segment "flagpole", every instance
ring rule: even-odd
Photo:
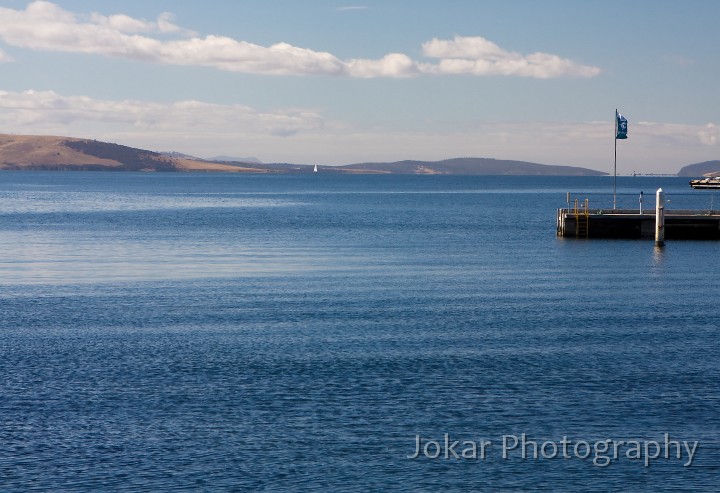
[[[613,198],[613,210],[617,209],[616,208],[616,193],[617,171],[617,131],[618,119],[617,115],[618,113],[616,108],[616,112],[614,117],[615,123],[614,146],[615,150],[614,155],[614,177]]]

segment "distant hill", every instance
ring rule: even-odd
[[[253,158],[231,158],[220,156],[215,159],[226,158],[233,161],[204,160],[177,152],[162,153],[94,140],[54,136],[35,136],[0,134],[0,170],[64,170],[159,171],[166,172],[211,171],[264,173],[312,173],[314,166],[307,164],[275,163],[264,164]],[[341,166],[319,166],[318,173],[387,174],[440,174],[463,175],[538,175],[571,176],[599,176],[607,173],[581,167],[548,165],[519,161],[478,158],[457,158],[438,161],[418,161],[412,160],[384,163],[360,163]]]
[[[565,176],[598,176],[607,175],[607,173],[586,168],[566,166],[548,165],[512,160],[499,160],[488,158],[457,158],[431,162],[410,160],[387,163],[361,163],[344,166],[342,168],[359,172],[391,173],[414,174],[444,174],[467,175],[542,175]]]
[[[185,159],[189,159],[194,160],[203,161],[203,159],[198,157],[179,152],[175,151],[161,151],[160,154],[167,157]]]
[[[206,159],[209,161],[216,162],[225,162],[244,163],[261,164],[262,162],[258,158],[254,157],[236,157],[228,156],[220,155],[222,156],[217,156]]]
[[[210,162],[182,156],[166,155],[157,152],[93,140],[53,136],[37,136],[0,134],[0,170],[75,170],[92,171],[96,170],[117,171],[211,171],[246,172],[269,172],[267,170],[249,166],[242,167]]]
[[[720,160],[715,160],[687,165],[680,169],[677,176],[684,177],[718,176],[720,176]]]

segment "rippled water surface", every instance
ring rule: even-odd
[[[646,241],[561,240],[555,237],[555,208],[565,205],[565,191],[611,191],[613,178],[236,175],[4,172],[0,180],[0,491],[436,491],[441,490],[716,491],[720,462],[720,338],[714,310],[720,288],[717,265],[719,242],[669,242],[663,251]],[[645,462],[625,445],[604,467],[573,444],[633,442],[664,445],[666,433],[670,440],[699,442],[691,463],[686,449]],[[671,197],[688,193],[687,181],[674,178],[620,178],[621,193],[652,192],[661,185]],[[459,455],[472,442],[490,441],[485,458],[455,458],[444,449],[445,434]],[[541,449],[534,459],[532,445],[503,454],[503,441],[524,435]],[[550,453],[565,439],[572,442],[566,455]],[[418,434],[428,451],[413,459]]]

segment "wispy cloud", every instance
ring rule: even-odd
[[[505,50],[481,37],[456,37],[452,40],[433,39],[423,45],[423,54],[436,62],[417,61],[402,53],[390,53],[379,59],[359,59],[342,60],[328,52],[316,51],[280,42],[267,47],[224,36],[209,35],[202,37],[175,24],[172,14],[163,13],[154,21],[133,18],[123,14],[105,16],[98,14],[82,16],[69,12],[50,2],[40,0],[30,3],[24,11],[0,7],[0,40],[12,46],[36,50],[92,54],[170,65],[204,66],[226,71],[266,75],[325,75],[367,78],[382,77],[392,78],[425,75],[445,75],[466,74],[479,76],[498,75],[545,78],[569,76],[592,77],[600,72],[599,68],[580,64],[553,54],[537,53],[525,55]],[[177,39],[165,39],[171,34]]]
[[[720,144],[720,127],[712,123],[708,123],[698,131],[698,135],[700,140],[704,145],[713,146]]]
[[[4,62],[8,62],[12,61],[12,58],[8,55],[1,49],[0,50],[0,63]]]
[[[71,131],[74,126],[88,128],[88,124],[98,125],[105,128],[132,128],[144,131],[167,133],[179,132],[253,134],[277,136],[290,136],[305,131],[323,128],[324,122],[318,114],[307,110],[290,110],[274,112],[260,112],[243,105],[222,105],[190,100],[164,104],[144,101],[128,100],[119,101],[96,99],[84,96],[64,96],[52,91],[29,91],[20,92],[0,91],[0,124],[4,128],[32,128],[32,133],[39,131],[56,133]]]
[[[339,7],[335,10],[340,11],[357,11],[366,10],[369,8],[365,6],[342,6],[344,7]]]
[[[673,54],[667,54],[662,57],[662,60],[671,65],[678,67],[685,68],[694,65],[695,61],[691,58],[685,56]]]
[[[123,14],[105,16],[95,13],[91,14],[90,19],[93,24],[123,33],[137,33],[144,32],[149,33],[153,32],[168,33],[176,33],[188,36],[197,36],[195,32],[184,29],[174,24],[174,15],[166,12],[161,14],[155,21],[148,21],[141,19],[136,19]]]

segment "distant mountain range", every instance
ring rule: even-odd
[[[373,173],[421,174],[487,175],[543,175],[566,176],[601,176],[607,173],[586,168],[566,166],[548,165],[512,160],[500,160],[488,158],[455,158],[438,161],[423,161],[409,160],[385,163],[361,163],[348,165],[341,167],[349,172],[358,173],[364,172]]]
[[[685,177],[720,176],[720,160],[716,160],[712,161],[709,161],[687,165],[680,169],[677,176]]]
[[[203,172],[300,173],[312,173],[313,164],[263,163],[256,158],[237,158],[222,156],[207,160],[175,152],[162,153],[94,140],[54,136],[39,136],[0,134],[0,170],[86,170],[189,172],[195,171]],[[322,173],[372,174],[526,175],[571,176],[602,176],[608,173],[581,167],[550,165],[520,161],[469,157],[432,161],[408,160],[393,162],[361,163],[338,166],[319,166],[318,171]],[[720,160],[686,166],[680,170],[679,176],[700,176],[712,173],[720,174]]]

